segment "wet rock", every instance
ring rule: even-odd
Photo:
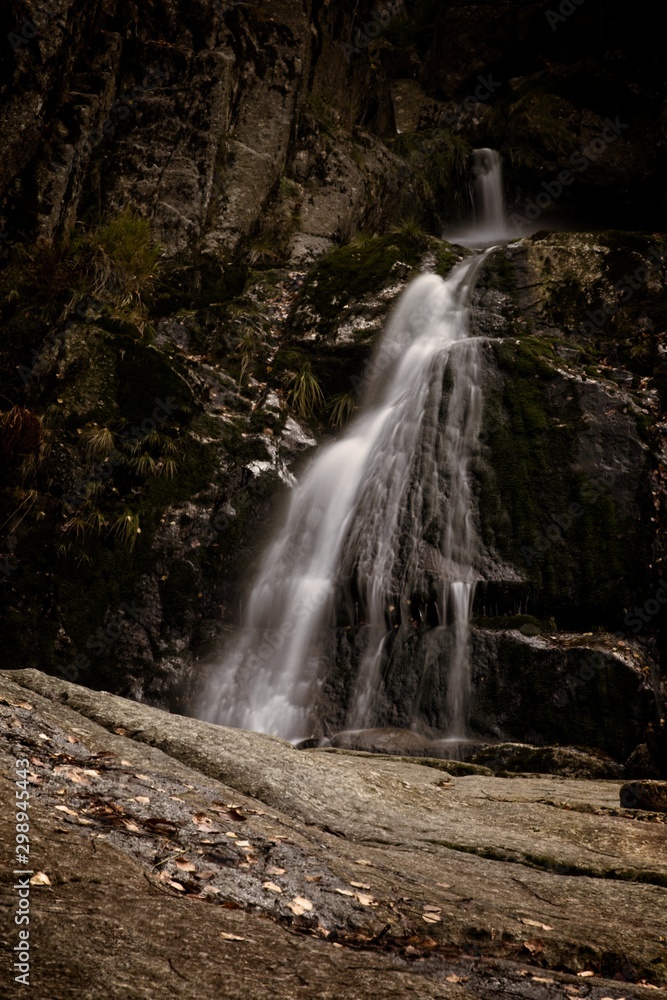
[[[567,747],[539,747],[520,744],[500,744],[493,746],[489,746],[475,752],[470,758],[472,762],[486,765],[496,771],[524,772],[559,775],[567,777],[598,779],[618,779],[623,772],[622,766],[607,758],[593,756],[578,749]]]
[[[621,805],[630,809],[639,809],[662,812],[667,812],[667,782],[652,780],[640,780],[627,783],[621,787],[620,792]]]
[[[421,755],[434,756],[430,751],[432,747],[433,741],[418,733],[403,729],[393,728],[378,728],[373,729],[339,732],[329,738],[330,745],[335,748],[365,751],[376,753],[414,756]]]

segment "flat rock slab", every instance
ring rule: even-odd
[[[299,751],[281,740],[180,717],[31,671],[0,672],[0,748],[8,802],[15,756],[30,760],[31,868],[46,873],[51,884],[31,888],[31,983],[35,996],[72,997],[349,997],[556,997],[586,995],[595,999],[657,995],[644,984],[667,985],[667,852],[664,815],[619,807],[620,781],[459,775],[419,762],[344,753]],[[9,919],[1,975],[5,978],[16,937],[11,872],[3,869],[2,896]],[[2,815],[3,857],[14,856],[14,817],[7,808]],[[24,995],[19,987],[0,979],[4,996]]]

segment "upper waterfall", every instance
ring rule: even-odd
[[[452,228],[445,233],[444,238],[459,245],[479,249],[483,249],[527,234],[518,231],[512,226],[506,211],[503,187],[502,158],[498,151],[488,148],[481,148],[473,151],[473,220],[460,226]]]
[[[475,583],[476,530],[471,512],[468,461],[475,447],[481,413],[479,341],[468,337],[469,295],[483,256],[477,255],[458,264],[446,279],[427,273],[412,281],[401,297],[378,348],[377,364],[358,415],[338,441],[322,449],[292,493],[285,521],[265,555],[249,597],[241,629],[215,671],[199,715],[218,723],[267,732],[294,740],[308,736],[317,728],[317,700],[329,664],[322,662],[322,637],[337,607],[354,605],[357,624],[363,627],[367,636],[348,708],[349,726],[373,725],[387,640],[399,619],[407,618],[414,579],[425,557],[427,526],[435,521],[442,526],[438,555],[430,545],[428,558],[435,563],[440,625],[451,629],[453,638],[447,696],[450,735],[463,736],[468,682],[468,625]],[[448,371],[448,399],[442,389]]]

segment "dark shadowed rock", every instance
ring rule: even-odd
[[[469,758],[472,762],[486,765],[496,771],[527,772],[532,773],[551,774],[577,778],[616,779],[622,775],[623,770],[621,765],[607,758],[596,757],[577,749],[566,747],[539,747],[520,744],[500,744],[480,749]]]
[[[623,769],[623,776],[630,779],[647,779],[658,780],[662,778],[662,774],[650,753],[646,744],[639,744],[625,762]]]
[[[639,780],[627,783],[620,789],[620,804],[626,808],[663,812],[667,812],[667,782],[652,780]]]

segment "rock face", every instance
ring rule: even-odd
[[[513,211],[524,216],[543,183],[584,150],[587,166],[543,214],[619,221],[656,225],[664,216],[660,161],[664,133],[661,63],[649,13],[628,23],[617,4],[605,4],[604,27],[586,5],[555,26],[535,2],[476,5],[401,5],[305,3],[166,2],[146,10],[123,0],[108,0],[94,9],[78,0],[55,0],[48,6],[12,1],[0,17],[6,42],[0,80],[0,304],[2,309],[0,450],[9,470],[1,496],[0,567],[5,655],[14,665],[29,665],[175,708],[186,707],[200,670],[239,620],[241,594],[290,484],[311,450],[350,416],[386,314],[409,278],[424,268],[444,274],[467,253],[432,236],[466,210],[468,154],[475,144],[501,147]],[[491,254],[478,283],[474,321],[485,338],[486,402],[482,448],[475,470],[479,525],[484,544],[474,635],[475,729],[485,738],[593,743],[622,759],[642,740],[654,697],[663,705],[653,638],[664,626],[659,597],[664,565],[665,378],[663,240],[627,232],[537,235]],[[441,725],[445,637],[433,629],[433,580],[427,557],[422,582],[397,630],[379,723],[404,726],[415,708],[427,728]],[[329,651],[339,664],[321,694],[327,731],[342,729],[361,638],[353,625],[331,633]],[[307,406],[296,389],[313,376],[319,392]],[[578,645],[566,637],[593,629],[601,643]],[[609,120],[619,126],[602,150],[594,144]]]
[[[41,995],[97,997],[102,981],[108,997],[168,995],[211,997],[286,995],[298,997],[367,997],[370,989],[390,997],[502,997],[555,998],[579,986],[584,971],[593,997],[644,996],[642,984],[667,985],[667,955],[661,935],[667,880],[664,828],[661,816],[618,808],[619,782],[540,777],[456,776],[418,762],[317,751],[299,751],[280,740],[182,718],[27,670],[0,675],[1,751],[4,773],[14,772],[16,757],[31,757],[27,775],[31,806],[31,863],[50,883],[31,886],[31,986]],[[4,815],[2,841],[13,850],[15,833],[12,815]],[[3,870],[3,901],[14,907],[13,875]],[[64,900],[77,901],[71,922],[61,920]],[[3,943],[7,958],[16,942],[14,924]]]

